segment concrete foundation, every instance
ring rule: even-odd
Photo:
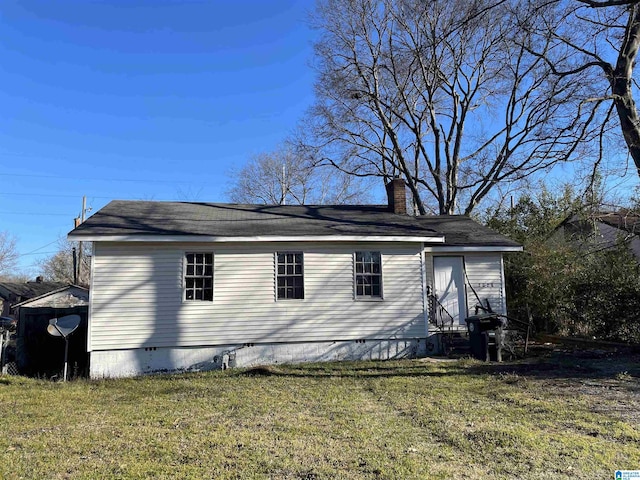
[[[152,347],[136,349],[101,351],[95,351],[90,354],[90,378],[127,377],[151,373],[190,371],[202,371],[238,367],[247,367],[283,363],[295,363],[352,360],[383,360],[421,357],[434,353],[434,338],[424,339],[347,341],[328,342],[236,345],[210,347],[192,347],[172,348]]]

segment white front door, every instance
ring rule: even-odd
[[[464,269],[463,257],[457,256],[434,256],[434,288],[437,300],[435,316],[439,324],[466,325],[465,320],[467,316],[467,311],[463,267]]]

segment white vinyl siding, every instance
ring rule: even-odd
[[[296,342],[371,339],[397,339],[425,337],[422,296],[420,244],[378,244],[348,243],[321,245],[306,243],[221,244],[183,245],[177,244],[107,243],[95,242],[93,262],[90,349],[97,350],[149,347],[215,345],[269,342]],[[185,251],[212,251],[215,257],[213,302],[183,302],[182,268]],[[385,302],[358,302],[354,300],[353,253],[357,250],[381,251],[385,286]],[[276,301],[274,285],[275,277],[274,254],[278,251],[298,251],[304,253],[305,299],[294,302]]]

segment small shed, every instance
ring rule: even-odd
[[[52,376],[57,374],[63,369],[64,355],[64,341],[60,338],[51,336],[46,332],[50,319],[75,314],[80,316],[81,322],[77,330],[69,339],[69,361],[71,376],[84,376],[88,374],[87,330],[89,295],[89,289],[75,285],[66,286],[20,303],[14,306],[14,313],[18,321],[16,349],[16,360],[19,371],[25,375]]]
[[[50,282],[44,281],[43,277],[39,276],[34,281],[22,282],[0,282],[0,316],[9,316],[14,307],[18,304],[34,298],[43,296],[49,293],[65,288],[68,284],[60,282]]]

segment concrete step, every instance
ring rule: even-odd
[[[458,358],[468,356],[471,354],[469,339],[467,333],[452,333],[443,335],[443,340],[445,343],[445,354],[451,358]]]

